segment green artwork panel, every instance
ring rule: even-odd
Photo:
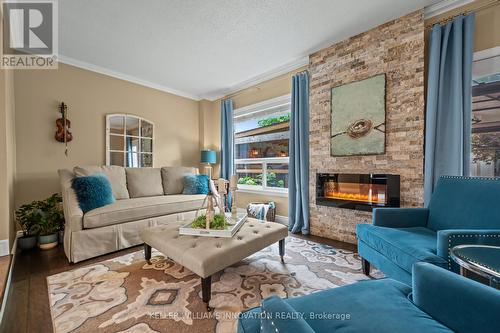
[[[371,78],[337,87],[332,89],[331,98],[331,156],[337,156],[368,155],[385,154],[385,73]]]

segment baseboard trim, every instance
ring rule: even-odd
[[[5,311],[6,303],[7,305],[7,300],[9,296],[12,276],[12,273],[15,262],[16,257],[17,241],[18,237],[22,236],[22,231],[17,231],[13,244],[11,251],[6,254],[12,254],[12,258],[11,258],[9,270],[6,283],[2,300],[2,303],[0,309],[0,325],[1,325]],[[8,240],[7,242],[7,249],[8,247]]]
[[[10,255],[9,246],[9,240],[7,239],[2,239],[4,240],[0,240],[0,256]]]
[[[277,215],[275,217],[275,221],[282,224],[287,225],[288,225],[288,218],[287,216]]]

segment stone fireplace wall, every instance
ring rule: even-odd
[[[424,96],[424,28],[423,11],[417,11],[319,51],[311,55],[309,61],[310,87],[310,208],[311,234],[352,243],[356,242],[355,228],[358,223],[371,223],[371,213],[316,205],[316,172],[383,173],[399,174],[401,178],[401,207],[415,207],[423,205]],[[331,89],[341,85],[365,79],[382,73],[386,73],[386,151],[385,155],[341,157],[330,157],[330,135]]]

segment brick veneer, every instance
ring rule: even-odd
[[[310,79],[310,192],[311,234],[353,243],[356,241],[355,232],[356,224],[371,222],[371,213],[315,205],[316,172],[372,173],[391,173],[401,175],[401,205],[408,207],[422,206],[423,200],[423,155],[424,133],[424,30],[423,11],[417,11],[310,55],[309,65]],[[331,88],[368,78],[381,73],[386,73],[386,154],[376,156],[330,157],[330,132]]]

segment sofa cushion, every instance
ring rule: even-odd
[[[174,195],[164,196],[135,198],[124,200],[119,200],[112,204],[92,210],[85,214],[83,220],[83,224],[84,228],[95,228],[155,217],[188,211],[196,210],[202,206],[205,195]]]
[[[127,182],[129,193],[131,198],[134,198],[163,195],[163,189],[162,184],[161,173],[160,168],[126,168]]]
[[[183,182],[184,176],[188,175],[197,174],[199,173],[197,168],[191,167],[161,167],[161,173],[163,185],[163,190],[165,195],[176,194],[182,194],[184,186]]]
[[[367,332],[377,333],[396,332],[414,333],[427,332],[439,333],[452,332],[450,329],[438,322],[414,305],[409,299],[411,288],[404,284],[391,279],[380,279],[382,280],[364,281],[341,287],[318,292],[303,296],[291,298],[285,300],[296,312],[304,314],[304,319],[315,332],[327,332],[344,333]],[[260,332],[260,317],[255,315],[254,309],[242,313],[238,328],[238,333]]]
[[[102,173],[106,175],[110,181],[114,196],[117,200],[129,198],[129,194],[126,183],[127,183],[126,179],[125,168],[118,166],[77,166],[72,170],[77,177],[93,175],[97,173]]]
[[[84,213],[94,209],[108,205],[116,201],[113,195],[111,185],[106,175],[98,172],[97,174],[90,176],[77,177],[73,178],[72,185],[78,200],[79,205]]]
[[[357,235],[358,239],[368,245],[406,271],[411,273],[412,265],[416,262],[422,261],[432,263],[445,268],[447,261],[436,254],[437,240],[437,236],[435,232],[429,229],[422,227],[400,228],[394,228],[380,227],[368,224],[359,224],[357,227]]]

